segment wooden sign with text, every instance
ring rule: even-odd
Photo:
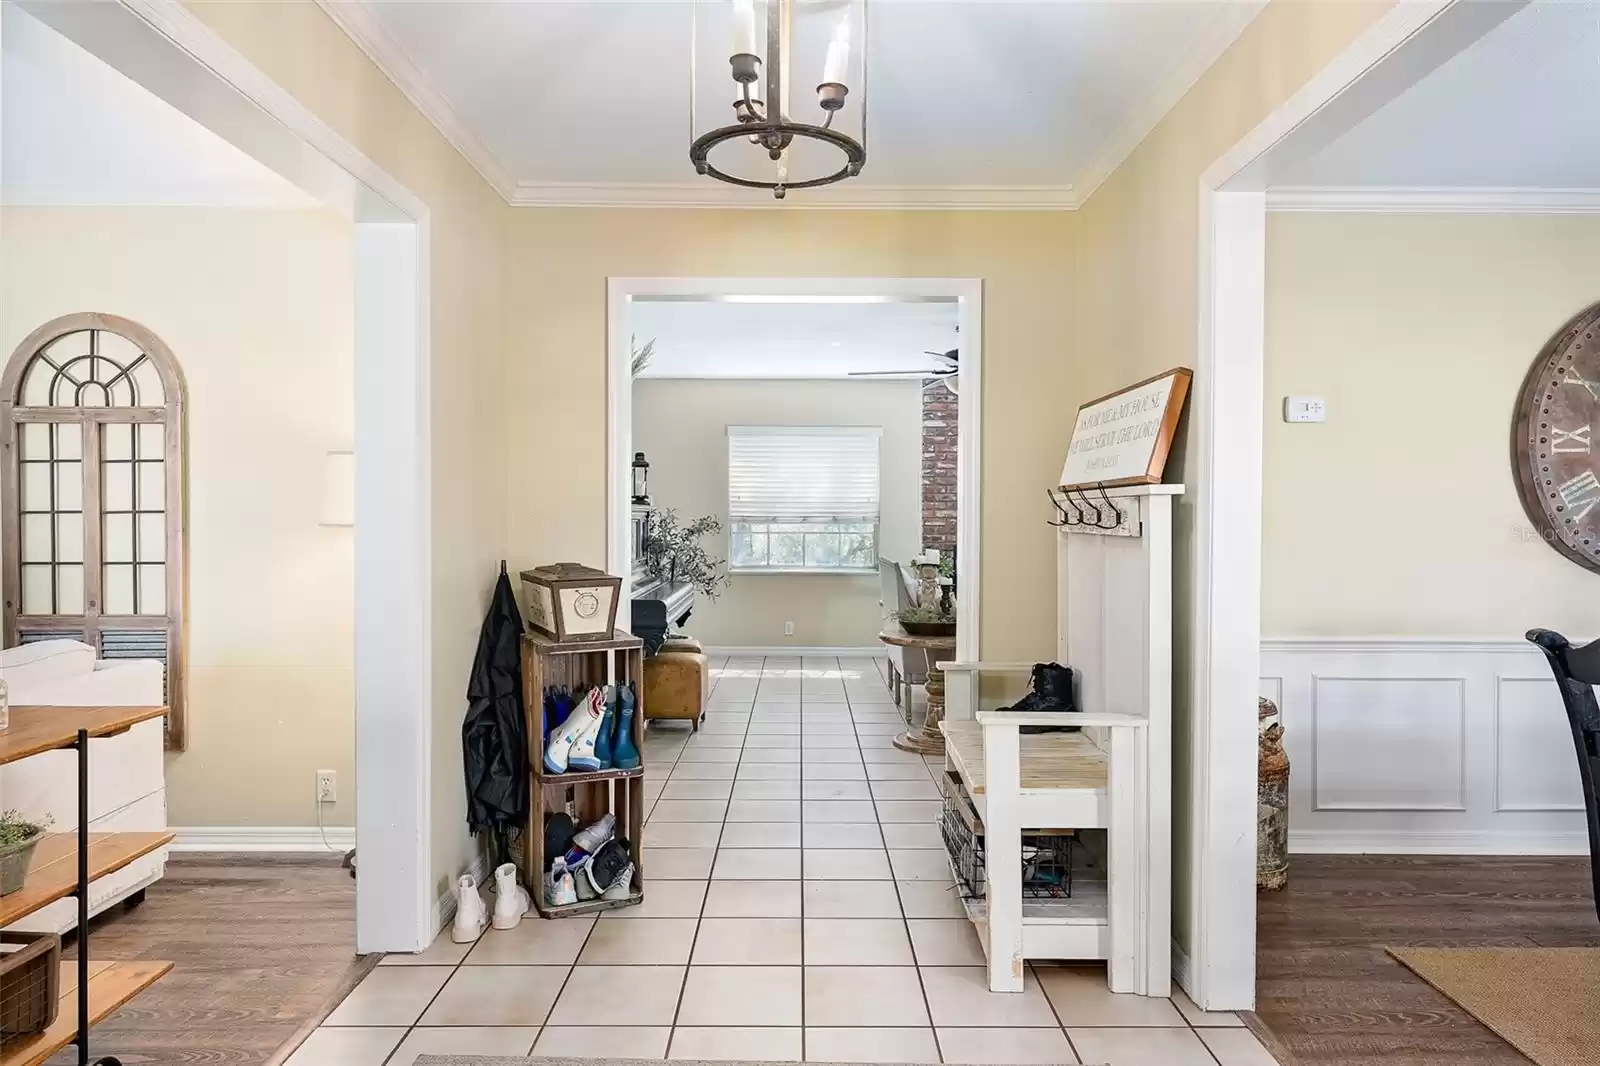
[[[1181,366],[1080,406],[1059,486],[1063,487],[1098,485],[1111,486],[1160,483],[1192,376],[1192,371]]]

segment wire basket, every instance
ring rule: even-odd
[[[955,774],[947,773],[944,783],[943,809],[940,823],[943,840],[950,859],[958,890],[964,899],[975,900],[984,898],[986,885],[983,824]]]
[[[947,771],[943,784],[943,808],[940,823],[941,833],[959,891],[965,900],[982,900],[986,893],[986,869],[984,825],[957,775]],[[1065,899],[1073,896],[1073,868],[1077,858],[1077,835],[1072,829],[1046,833],[1025,833],[1022,837],[1022,896],[1026,899]]]
[[[59,999],[60,937],[53,934],[0,932],[0,1036],[20,1036],[43,1031],[55,1022]]]
[[[1022,843],[1022,895],[1028,899],[1047,899],[1070,898],[1073,893],[1073,877],[1075,834],[1042,834],[1038,835],[1024,835]]]

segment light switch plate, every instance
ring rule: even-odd
[[[1324,399],[1319,396],[1290,396],[1285,398],[1283,416],[1285,421],[1291,423],[1319,423],[1324,421],[1326,416],[1326,407]]]

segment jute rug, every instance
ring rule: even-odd
[[[1460,949],[1448,948],[1388,948],[1389,954],[1540,1066],[1600,1066],[1600,948],[1530,948]]]

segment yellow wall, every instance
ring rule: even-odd
[[[1592,627],[1600,578],[1550,550],[1536,535],[1519,502],[1508,454],[1514,403],[1528,368],[1551,335],[1600,294],[1600,265],[1593,256],[1600,220],[1590,216],[1427,216],[1280,214],[1269,218],[1262,607],[1264,636],[1467,636],[1515,639],[1534,625],[1579,632]],[[1326,396],[1330,414],[1322,424],[1284,424],[1281,399],[1290,393]],[[1492,590],[1479,580],[1462,581],[1463,574],[1492,575]]]
[[[333,212],[165,208],[42,208],[0,208],[0,351],[9,354],[33,328],[60,315],[89,310],[126,316],[153,330],[173,350],[186,379],[189,565],[188,751],[167,756],[168,821],[179,826],[315,825],[314,772],[326,768],[339,772],[340,802],[324,808],[325,824],[353,824],[353,531],[319,526],[324,456],[351,446],[353,430],[352,226]]]
[[[639,380],[635,382],[633,397],[634,450],[644,450],[651,464],[650,487],[655,504],[675,510],[683,520],[711,514],[722,520],[724,533],[703,543],[717,558],[728,558],[727,425],[881,426],[879,554],[884,558],[904,562],[920,551],[922,390],[920,381]],[[883,620],[878,576],[817,573],[737,574],[715,601],[699,596],[688,631],[713,646],[877,647]],[[784,622],[794,622],[794,635],[785,635]]]
[[[511,213],[506,251],[508,355],[506,399],[510,436],[508,551],[519,568],[562,559],[604,566],[607,473],[605,468],[606,278],[614,276],[891,276],[982,277],[985,283],[981,639],[984,648],[1014,659],[1054,655],[1054,540],[1043,490],[1056,479],[1070,432],[1069,390],[1075,219],[1068,213],[589,209],[524,209]]]
[[[1099,395],[1176,365],[1195,366],[1198,320],[1199,179],[1206,169],[1307,82],[1393,5],[1352,0],[1277,0],[1269,5],[1077,213],[1079,257],[1075,328],[1077,359],[1071,402]],[[1192,604],[1193,494],[1180,498],[1175,521],[1174,614],[1175,629],[1174,796],[1187,797],[1190,788],[1189,691]],[[1174,938],[1187,951],[1194,903],[1187,891],[1191,861],[1191,810],[1180,800],[1174,807]],[[1192,479],[1187,420],[1168,471],[1168,480]]]
[[[431,349],[433,692],[432,816],[433,880],[438,893],[471,861],[475,851],[465,829],[460,734],[468,672],[504,545],[506,481],[502,464],[493,460],[505,449],[503,286],[500,239],[512,210],[317,5],[305,0],[185,0],[192,11],[219,36],[425,203],[430,211]]]

